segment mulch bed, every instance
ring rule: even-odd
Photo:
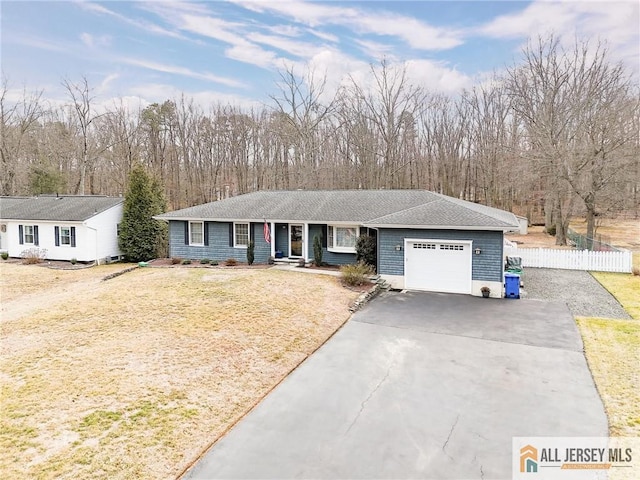
[[[163,258],[161,259],[155,259],[148,262],[148,266],[152,267],[171,268],[210,268],[239,269],[237,268],[246,269],[248,268],[253,269],[263,269],[272,267],[272,265],[262,264],[254,264],[250,266],[246,263],[239,262],[233,266],[227,266],[221,261],[218,265],[206,264],[201,264],[199,260],[192,260],[190,264],[183,265],[182,263],[173,264],[171,258]]]

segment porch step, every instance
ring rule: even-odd
[[[282,265],[293,264],[298,264],[299,260],[298,258],[292,258],[285,257],[281,258],[275,258],[274,260],[274,264],[278,265],[278,264]]]

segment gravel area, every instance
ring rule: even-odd
[[[620,304],[589,272],[583,271],[536,268],[525,268],[523,282],[524,297],[529,299],[548,300],[559,300],[566,303],[574,316],[583,316],[622,319],[631,319],[629,315]]]

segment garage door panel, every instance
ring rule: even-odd
[[[405,254],[405,288],[410,289],[451,293],[471,293],[471,242],[453,241],[418,240],[407,240]]]

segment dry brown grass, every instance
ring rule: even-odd
[[[50,292],[63,290],[72,285],[90,281],[98,281],[108,274],[125,268],[130,265],[122,264],[113,264],[75,270],[58,270],[50,269],[43,265],[24,265],[20,263],[1,262],[0,267],[0,292],[2,303],[9,302],[19,298],[24,301],[24,297],[32,294],[45,295]]]
[[[606,410],[610,426],[610,435],[619,436],[640,437],[640,376],[637,369],[640,364],[640,322],[636,320],[620,320],[578,317],[577,321],[585,346],[585,354]]]
[[[634,251],[640,251],[640,221],[636,220],[612,219],[604,218],[599,220],[600,225],[596,228],[596,235],[600,234],[609,238],[612,245]],[[578,218],[571,221],[570,225],[576,232],[586,234],[586,221],[582,218]]]
[[[101,284],[86,298],[76,297],[71,289],[67,299],[33,314],[2,323],[2,403],[0,439],[0,475],[4,478],[174,478],[210,442],[219,436],[300,362],[331,335],[348,317],[348,304],[358,295],[341,287],[335,277],[269,270],[177,269],[140,269]]]

